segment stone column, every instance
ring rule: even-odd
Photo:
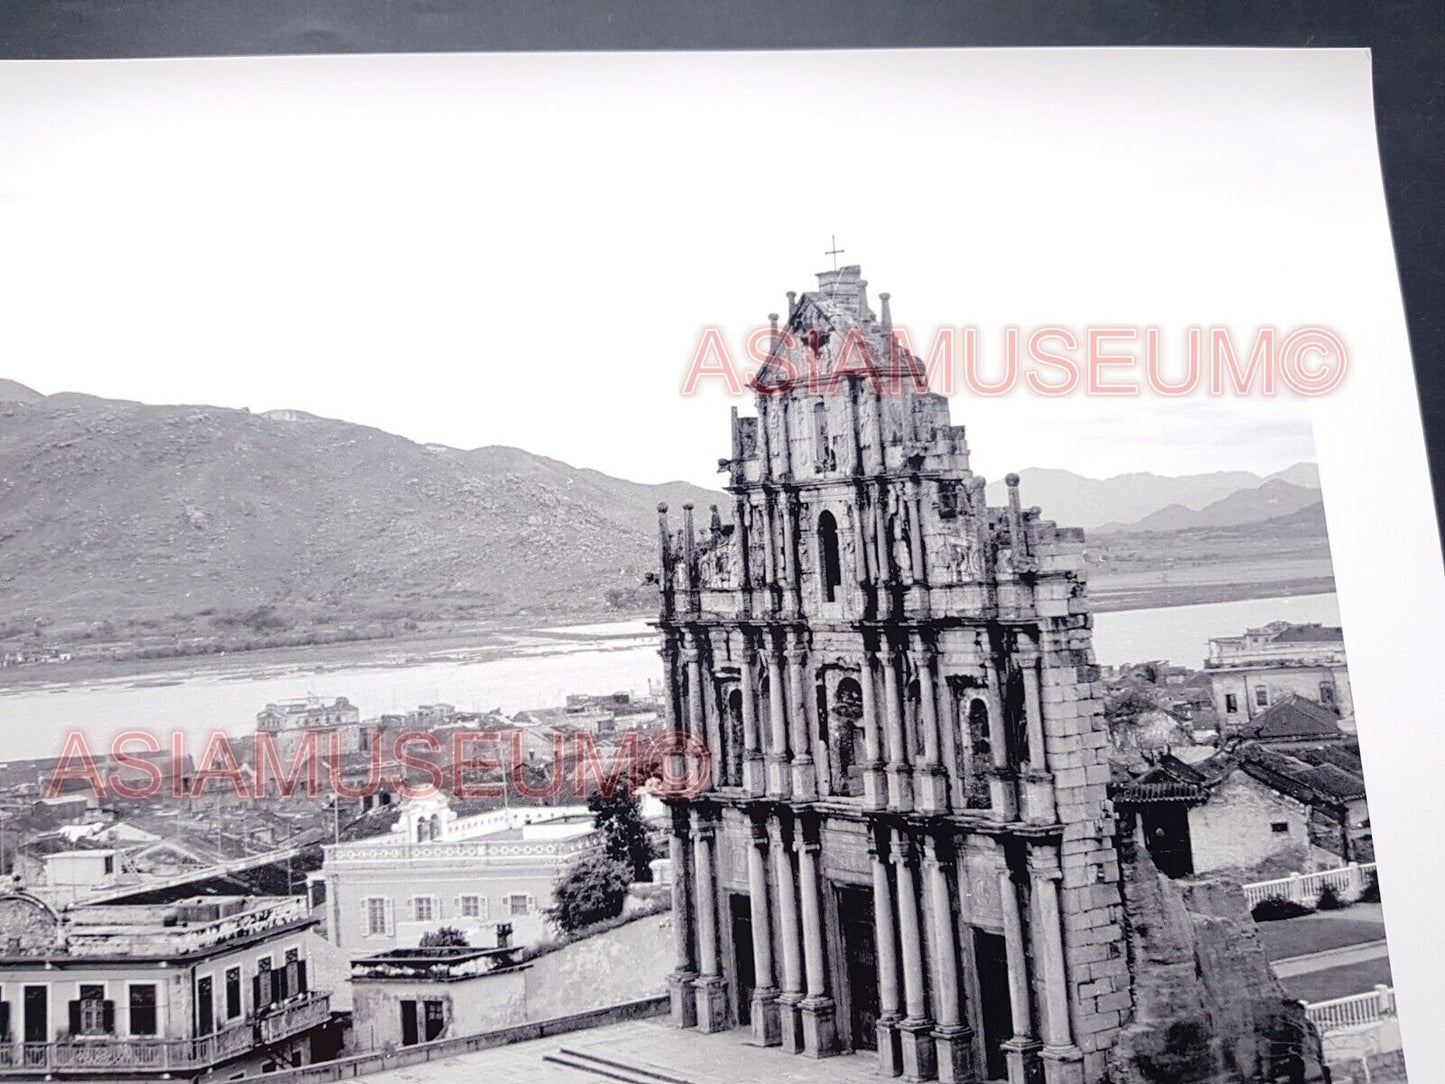
[[[917,583],[924,584],[928,583],[923,536],[923,524],[920,480],[915,477],[908,482],[908,503],[911,524],[910,537],[914,578]]]
[[[934,966],[935,1010],[937,1025],[933,1032],[936,1050],[938,1079],[946,1084],[963,1084],[976,1080],[973,1068],[973,1032],[965,1023],[958,959],[958,942],[948,874],[952,850],[930,834],[925,838],[925,871],[931,906],[932,920],[931,958]]]
[[[791,791],[791,781],[789,769],[789,749],[787,719],[787,681],[781,646],[774,639],[770,646],[769,671],[769,701],[771,732],[771,748],[767,756],[767,792],[770,797],[787,798]]]
[[[913,845],[899,830],[893,830],[892,855],[897,885],[896,897],[898,913],[906,1017],[898,1024],[904,1077],[910,1081],[935,1079],[937,1068],[932,1023],[927,1014],[926,987],[917,887],[913,864]]]
[[[795,879],[792,862],[790,834],[780,818],[774,822],[773,855],[778,904],[783,978],[782,991],[777,998],[781,1046],[791,1054],[803,1051],[803,1030],[799,1006],[804,996],[800,925]]]
[[[948,778],[941,761],[939,724],[934,674],[936,658],[931,646],[925,643],[921,635],[914,633],[913,648],[919,683],[919,719],[924,741],[923,761],[915,774],[916,804],[920,811],[930,813],[946,812],[948,808]]]
[[[719,767],[705,724],[701,654],[696,645],[696,634],[689,634],[682,654],[687,676],[687,716],[689,733],[696,742],[706,745],[709,751],[710,770],[707,778],[709,790],[716,784]]]
[[[888,837],[886,830],[878,829],[869,850],[872,868],[880,1013],[877,1025],[877,1039],[880,1074],[887,1076],[899,1076],[903,1071],[899,1026],[903,1018],[899,990],[900,973],[894,899],[887,860],[884,855]]]
[[[743,597],[743,613],[750,616],[753,611],[753,572],[751,565],[749,516],[751,508],[749,502],[740,494],[735,497],[734,508],[736,543],[738,547],[740,581],[738,585]]]
[[[798,605],[800,576],[797,557],[798,553],[796,541],[796,501],[791,494],[784,493],[780,510],[782,518],[783,560],[783,583],[782,588],[784,613],[795,614],[799,612]]]
[[[744,627],[741,631],[742,647],[739,660],[744,744],[743,783],[745,794],[756,797],[762,796],[766,785],[764,760],[761,745],[757,712],[754,667],[754,650],[750,633]]]
[[[893,648],[885,643],[879,653],[884,680],[884,708],[888,749],[887,776],[890,808],[907,812],[913,808],[913,791],[908,749],[903,727],[902,705],[897,672],[897,655]]]
[[[1019,637],[1017,655],[1022,671],[1029,750],[1029,759],[1025,776],[1026,816],[1029,821],[1039,823],[1052,823],[1056,815],[1052,777],[1046,766],[1045,727],[1041,692],[1040,653],[1037,643],[1025,635]]]
[[[1048,846],[1030,846],[1029,865],[1034,903],[1035,952],[1042,982],[1044,1046],[1042,1053],[1046,1084],[1082,1084],[1082,1053],[1073,1041],[1070,1018],[1069,985],[1062,936],[1063,932],[1058,887],[1062,876],[1057,851]]]
[[[806,984],[806,996],[799,1005],[803,1030],[803,1053],[813,1057],[825,1057],[838,1053],[839,1047],[834,1001],[828,994],[823,918],[820,895],[819,840],[799,831],[795,840],[797,852]]]
[[[953,696],[947,680],[939,671],[935,660],[934,676],[936,717],[938,721],[940,738],[940,756],[943,763],[948,799],[951,809],[960,811],[966,809],[967,803],[963,768],[964,758],[960,756],[959,742],[967,740],[966,727],[962,730],[956,725]]]
[[[685,808],[672,806],[672,828],[669,838],[669,854],[671,869],[672,916],[676,963],[669,980],[672,1020],[677,1027],[691,1027],[697,1024],[696,1002],[692,983],[697,974],[692,935],[692,880],[689,867],[688,818]]]
[[[999,872],[1000,895],[1010,994],[1010,1004],[1013,1034],[1011,1039],[1002,1044],[1007,1066],[1009,1084],[1032,1084],[1038,1077],[1034,1070],[1041,1044],[1032,1033],[1032,998],[1018,889],[1010,872],[1005,868]]]
[[[763,489],[764,518],[766,537],[764,553],[765,590],[767,602],[766,610],[771,613],[776,610],[779,597],[779,572],[777,566],[777,535],[775,501],[774,495],[771,491]]]
[[[817,776],[815,762],[811,752],[812,746],[804,676],[807,653],[797,632],[789,632],[788,673],[789,705],[792,717],[791,761],[792,783],[792,794],[795,800],[806,801],[817,797]]]
[[[986,703],[989,714],[989,730],[993,769],[990,781],[990,798],[993,814],[998,820],[1011,821],[1017,819],[1019,808],[1017,785],[1018,773],[1009,760],[1009,741],[1000,688],[1000,676],[994,666],[988,665],[986,672]]]
[[[886,783],[884,773],[883,747],[878,708],[873,652],[864,650],[860,666],[860,678],[862,718],[865,735],[865,762],[863,766],[864,803],[867,808],[876,810],[885,808],[887,803]]]
[[[695,893],[698,933],[697,937],[698,977],[694,981],[698,1029],[706,1034],[729,1028],[726,984],[721,971],[721,960],[718,945],[716,880],[714,873],[714,825],[702,819],[700,812],[692,811],[692,826],[695,874]]]
[[[770,843],[765,820],[756,819],[751,822],[751,843],[748,854],[748,865],[755,985],[752,993],[751,1016],[755,1041],[762,1046],[778,1045],[780,1038],[779,1010],[777,1000],[779,991],[775,985],[772,937],[769,902],[769,889],[766,866],[770,849]]]

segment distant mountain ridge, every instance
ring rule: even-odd
[[[1255,490],[1269,483],[1278,482],[1316,491],[1318,501],[1319,479],[1315,464],[1303,462],[1266,477],[1246,471],[1226,471],[1171,477],[1144,472],[1094,479],[1064,469],[1030,468],[1020,471],[1020,496],[1025,507],[1040,506],[1045,517],[1062,525],[1083,527],[1087,530],[1168,529],[1160,527],[1142,527],[1140,520],[1172,507],[1187,511],[1200,511],[1239,492]],[[1002,505],[1007,499],[1005,483],[1001,479],[991,482],[986,490],[990,505]],[[1276,516],[1295,509],[1290,508],[1272,513]],[[1271,518],[1264,514],[1252,518]],[[1195,524],[1180,522],[1182,527]]]
[[[273,642],[283,630],[311,629],[317,637],[387,635],[424,624],[535,615],[634,613],[655,603],[643,580],[657,568],[656,505],[695,503],[701,525],[724,494],[682,482],[639,484],[512,447],[424,445],[380,430],[295,410],[251,411],[195,405],[150,405],[68,392],[46,396],[13,381],[0,380],[0,589],[7,605],[0,615],[0,642],[217,642],[241,647]],[[1266,478],[1240,470],[1171,478],[1145,473],[1093,480],[1065,470],[1031,468],[1020,472],[1023,501],[1057,522],[1095,532],[1194,530],[1265,521],[1313,538],[1321,532],[1309,510],[1319,502],[1317,471],[1306,462]],[[1001,480],[989,486],[990,504],[1007,501]]]

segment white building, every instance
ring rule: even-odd
[[[1212,638],[1205,669],[1210,675],[1214,704],[1225,734],[1235,733],[1271,705],[1292,695],[1307,698],[1335,712],[1346,730],[1354,729],[1353,705],[1341,628],[1320,625],[1275,622],[1234,637]]]
[[[60,914],[27,892],[10,892],[0,897],[0,1079],[162,1080],[207,1078],[232,1079],[330,1059],[341,1046],[331,1017],[328,992],[313,990],[307,968],[308,930],[314,925],[302,898],[200,897],[168,904],[81,906]]]
[[[353,957],[370,956],[395,948],[416,947],[425,933],[444,927],[461,929],[475,947],[493,947],[509,929],[512,944],[526,944],[546,937],[545,915],[557,877],[571,862],[603,846],[590,813],[582,806],[505,808],[459,818],[441,798],[406,802],[389,835],[326,846],[322,877],[325,881],[328,940]]]

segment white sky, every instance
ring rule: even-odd
[[[679,399],[681,377],[703,325],[719,324],[735,345],[793,290],[810,290],[832,233],[878,293],[892,292],[895,318],[926,338],[938,324],[977,324],[984,358],[997,358],[1004,323],[1161,324],[1166,358],[1181,352],[1184,324],[1339,323],[1350,302],[1338,258],[1369,235],[1346,201],[1377,166],[1353,152],[1374,133],[1359,94],[1363,54],[1315,51],[1029,51],[336,57],[0,64],[0,373],[44,391],[75,390],[144,401],[303,409],[459,447],[508,443],[629,478],[718,484],[715,461],[729,450],[724,396]],[[1023,394],[983,403],[954,402],[954,420],[968,425],[975,467],[991,477],[1026,466],[1059,466],[1098,476],[1131,471],[1275,470],[1313,456],[1309,424],[1297,403],[1042,402]]]

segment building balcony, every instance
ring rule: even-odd
[[[156,1074],[199,1070],[222,1063],[264,1046],[278,1043],[325,1023],[330,1018],[329,991],[312,991],[269,1009],[260,1015],[231,1025],[211,1035],[192,1039],[96,1038],[73,1038],[48,1043],[0,1042],[0,1077],[30,1075],[37,1072],[93,1076],[99,1073]]]

